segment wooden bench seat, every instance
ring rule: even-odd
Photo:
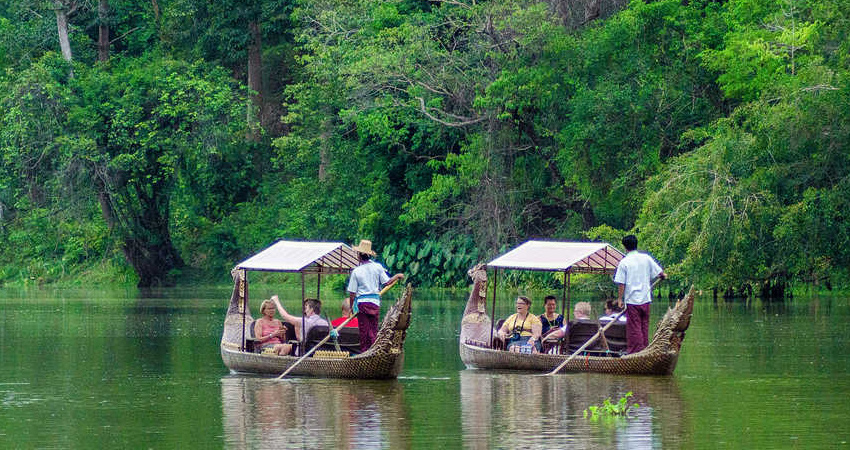
[[[360,348],[359,329],[351,327],[344,327],[339,331],[338,342],[341,350],[347,351],[351,354],[356,354],[360,353]],[[325,326],[317,326],[310,329],[306,340],[308,351],[329,334],[329,328]],[[336,350],[332,339],[330,339],[317,350]]]

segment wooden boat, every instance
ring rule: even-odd
[[[606,244],[530,241],[485,265],[479,265],[469,271],[473,281],[473,287],[462,320],[459,344],[460,357],[468,368],[549,372],[568,359],[571,354],[529,354],[510,352],[494,348],[492,321],[486,313],[487,279],[487,266],[496,269],[542,270],[564,272],[565,291],[569,290],[569,278],[571,273],[613,273],[623,254]],[[562,368],[560,372],[590,372],[631,375],[671,375],[675,369],[683,339],[692,315],[695,290],[691,287],[690,292],[667,311],[659,323],[648,347],[634,354],[607,356],[578,355]],[[495,310],[495,285],[493,291],[493,309]]]
[[[235,283],[225,320],[220,348],[223,362],[233,372],[279,375],[288,369],[300,358],[293,356],[280,356],[250,351],[250,325],[253,321],[249,306],[247,273],[252,270],[279,272],[300,272],[302,276],[302,294],[304,274],[345,274],[358,265],[355,251],[345,244],[339,243],[279,241],[270,247],[236,266],[231,273]],[[365,353],[341,358],[336,355],[323,356],[320,352],[305,359],[292,369],[289,375],[333,378],[386,379],[396,378],[402,369],[404,356],[403,348],[410,319],[412,288],[409,284],[386,314],[373,345]]]

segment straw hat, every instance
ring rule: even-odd
[[[376,253],[372,249],[372,242],[369,240],[361,240],[358,246],[352,248],[357,252],[367,254],[372,256],[376,256]]]

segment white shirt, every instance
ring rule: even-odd
[[[601,316],[598,320],[601,322],[608,322],[615,319],[620,313],[618,311],[617,313],[613,313],[608,315]],[[627,320],[625,313],[618,318],[618,322],[626,322]]]
[[[651,280],[658,276],[663,271],[659,264],[648,254],[636,251],[630,251],[619,263],[614,277],[614,282],[625,285],[623,299],[625,304],[639,305],[651,302]]]
[[[356,267],[351,273],[350,279],[348,284],[347,291],[355,294],[355,299],[362,302],[368,302],[380,306],[380,299],[379,295],[381,287],[390,280],[385,268],[379,263],[371,260]],[[367,296],[364,298],[359,298],[363,296]]]

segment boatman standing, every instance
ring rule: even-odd
[[[361,353],[366,351],[374,342],[377,334],[380,311],[380,291],[382,287],[405,277],[401,272],[390,277],[384,266],[370,259],[377,254],[372,250],[372,242],[368,240],[361,240],[359,245],[352,248],[358,253],[359,265],[352,270],[347,289],[350,297],[353,313],[357,315]]]
[[[648,346],[649,321],[651,298],[652,280],[657,277],[665,280],[666,275],[658,263],[648,254],[637,251],[637,237],[633,235],[627,235],[621,240],[628,254],[619,262],[613,281],[618,285],[618,306],[623,307],[625,301],[626,309],[626,323],[627,353],[631,354],[639,351]]]

